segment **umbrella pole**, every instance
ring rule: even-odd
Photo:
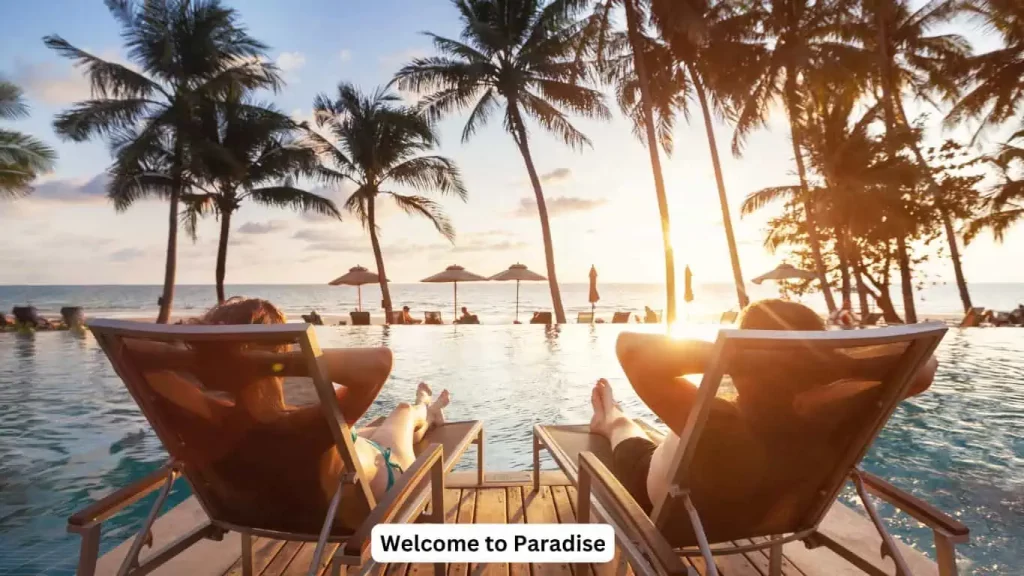
[[[358,301],[357,310],[361,312],[361,285],[357,285],[357,303]]]
[[[595,323],[594,322],[595,303],[592,302],[591,305],[592,305],[591,318],[591,324]]]
[[[521,281],[517,280],[516,302],[516,321],[518,321],[519,305],[519,294],[520,282]]]
[[[453,283],[454,287],[454,297],[453,318],[453,322],[458,318],[457,309],[458,311],[457,300],[457,281]]]

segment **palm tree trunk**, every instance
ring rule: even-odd
[[[222,303],[226,300],[224,286],[229,234],[230,229],[231,211],[222,209],[221,214],[221,223],[216,266],[216,290],[218,303]]]
[[[847,236],[845,231],[836,231],[840,235],[837,249],[841,276],[841,293],[843,301],[843,306],[852,301],[851,295],[852,291],[852,287],[850,271],[850,256],[848,248]]]
[[[514,126],[514,139],[519,148],[524,160],[535,194],[542,231],[548,279],[556,323],[561,324],[566,323],[566,319],[557,278],[548,214],[545,200],[540,180],[535,168],[529,148],[526,132],[517,105],[513,102],[509,102],[509,108]]]
[[[928,177],[931,191],[936,202],[939,207],[939,212],[948,244],[956,281],[963,308],[965,313],[973,307],[967,283],[963,272],[960,253],[956,235],[949,212],[942,205],[938,184],[916,141],[911,141],[910,146],[920,167]],[[909,124],[901,97],[896,102],[902,125],[905,129],[909,129]]]
[[[375,198],[372,196],[367,199],[367,220],[372,247],[377,268],[382,297],[382,302],[385,312],[385,323],[390,324],[392,316],[392,305],[383,258],[377,234],[377,230],[375,220]]]
[[[867,289],[859,269],[860,268],[855,266],[853,272],[858,298],[861,318],[865,318],[870,312]]]
[[[179,223],[178,207],[180,194],[183,183],[182,165],[184,153],[184,147],[180,139],[176,139],[174,151],[173,179],[169,202],[169,224],[165,266],[165,274],[162,295],[159,300],[159,311],[156,323],[165,324],[169,321],[173,302],[176,271],[176,255],[177,235]]]
[[[901,286],[904,308],[904,316],[907,323],[917,323],[916,309],[914,301],[913,281],[907,244],[903,235],[897,235],[897,255],[900,272],[901,282]]]
[[[672,325],[676,318],[676,296],[674,266],[674,251],[672,243],[669,211],[660,160],[659,146],[658,145],[648,84],[649,80],[646,68],[643,61],[637,10],[633,0],[626,0],[625,7],[628,35],[631,46],[634,68],[638,77],[647,143],[654,180],[661,223],[665,256],[666,280],[666,298],[667,324]]]
[[[836,306],[828,281],[821,251],[813,202],[808,189],[806,178],[806,172],[802,155],[802,142],[798,119],[794,113],[794,103],[796,98],[795,87],[787,71],[786,90],[786,106],[790,124],[792,144],[797,168],[804,208],[809,243],[819,282],[829,313],[835,312]]]
[[[720,161],[715,137],[713,130],[712,120],[703,85],[692,63],[686,63],[700,103],[704,120],[709,147],[713,164],[727,242],[737,295],[740,308],[746,307],[749,302],[743,279],[736,241],[732,224]]]

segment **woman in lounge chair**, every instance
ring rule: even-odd
[[[417,319],[412,316],[410,310],[409,306],[403,306],[402,311],[402,316],[401,316],[403,324],[418,324],[422,323],[422,320]]]
[[[679,444],[679,437],[698,395],[698,387],[681,375],[703,373],[712,359],[713,344],[705,341],[684,341],[658,335],[623,333],[617,341],[617,354],[626,376],[639,396],[673,432],[657,447],[636,423],[624,414],[616,403],[609,383],[601,378],[593,388],[591,399],[594,414],[590,425],[592,432],[607,437],[613,449],[612,472],[648,514],[668,488],[671,460]],[[696,483],[711,482],[716,484],[692,487],[704,494],[721,494],[723,509],[728,509],[729,501],[742,502],[752,500],[745,497],[770,484],[773,467],[785,466],[786,454],[767,454],[761,438],[770,434],[786,434],[799,418],[840,418],[848,415],[830,412],[829,387],[819,385],[831,378],[821,366],[784,367],[774,370],[786,360],[773,353],[766,362],[773,365],[744,366],[742,374],[732,373],[732,379],[738,395],[733,399],[716,398],[702,438],[712,459],[698,464],[714,469],[714,473],[697,475]],[[740,314],[740,329],[789,330],[825,330],[825,325],[815,312],[797,303],[779,300],[766,300],[751,304]],[[917,376],[907,396],[921,393],[929,387],[935,375],[937,361],[933,356]],[[778,400],[794,398],[792,393],[778,393],[783,387],[807,393],[799,408]],[[773,378],[773,374],[806,373],[806,380],[795,382],[789,377]],[[771,506],[786,504],[766,502],[766,515],[771,513]],[[827,439],[820,448],[828,451]]]
[[[202,355],[211,354],[216,359],[202,363],[204,391],[191,386],[174,386],[173,390],[165,388],[179,406],[186,408],[194,416],[217,411],[211,405],[224,400],[216,397],[216,392],[226,392],[237,400],[249,420],[265,424],[272,423],[276,432],[263,443],[259,454],[239,453],[230,449],[230,439],[209,439],[206,446],[212,460],[221,460],[221,469],[230,472],[233,459],[269,458],[280,485],[306,486],[311,476],[321,478],[341,465],[321,409],[316,405],[293,407],[285,404],[282,378],[249,378],[228,360],[229,354],[212,346],[207,350],[205,346],[196,350]],[[450,402],[447,389],[433,399],[429,385],[421,382],[416,390],[414,403],[400,403],[380,425],[353,433],[355,448],[374,495],[378,500],[415,460],[414,446],[432,426],[444,423],[443,408]],[[387,348],[322,350],[328,375],[335,384],[337,400],[347,422],[351,425],[363,415],[379,393],[391,370],[393,356]],[[271,302],[258,299],[233,298],[210,310],[198,323],[205,324],[278,324],[286,322],[285,317]],[[245,422],[238,422],[239,430],[244,432]],[[313,499],[322,495],[310,494]]]

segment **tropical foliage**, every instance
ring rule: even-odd
[[[398,192],[405,187],[414,191],[454,196],[465,201],[467,192],[455,163],[446,157],[428,154],[438,146],[439,139],[434,125],[427,115],[402,104],[400,96],[381,87],[369,94],[364,94],[351,84],[340,83],[335,98],[321,93],[314,102],[316,125],[326,133],[310,130],[308,139],[323,160],[316,174],[327,184],[354,188],[344,204],[345,209],[357,216],[369,233],[377,268],[386,316],[389,322],[392,316],[392,304],[379,237],[379,201],[387,198],[408,214],[424,217],[448,240],[454,240],[455,230],[439,203],[426,196]]]
[[[579,58],[587,30],[586,22],[575,17],[582,3],[577,0],[556,0],[546,3],[541,0],[455,0],[462,26],[460,41],[428,33],[439,55],[413,60],[397,73],[396,80],[400,88],[424,94],[419,107],[431,119],[443,118],[462,110],[470,109],[462,134],[463,142],[468,141],[496,112],[500,112],[504,129],[512,136],[524,161],[533,189],[541,225],[548,279],[556,321],[563,324],[566,320],[557,278],[549,217],[541,181],[530,148],[529,119],[576,150],[591,145],[590,140],[571,123],[570,115],[600,118],[610,117],[601,92],[584,84],[593,75],[590,67]]]
[[[0,199],[20,197],[31,192],[30,184],[38,175],[51,171],[55,165],[56,155],[53,150],[32,136],[11,130],[0,129]],[[28,116],[29,110],[20,88],[13,83],[0,79],[0,120],[16,120]]]

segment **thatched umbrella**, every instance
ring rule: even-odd
[[[454,316],[458,318],[457,293],[457,286],[458,282],[486,281],[488,279],[482,276],[466,271],[463,267],[456,265],[452,265],[447,267],[444,271],[424,279],[420,282],[439,283],[446,283],[450,282],[454,284]]]
[[[379,283],[379,278],[378,274],[371,272],[367,269],[361,266],[357,266],[352,268],[345,274],[328,283],[332,286],[345,285],[357,287],[358,299],[358,310],[361,310],[361,286],[365,284],[375,284]]]
[[[799,269],[789,264],[784,263],[779,265],[774,269],[764,274],[753,279],[752,282],[758,285],[767,280],[771,280],[778,281],[794,279],[813,279],[817,275],[813,272]]]
[[[489,280],[496,281],[508,281],[515,280],[517,288],[516,291],[516,319],[518,322],[519,302],[519,287],[520,281],[545,281],[545,277],[530,270],[524,265],[517,263],[512,265],[506,270],[499,273],[489,278]]]

